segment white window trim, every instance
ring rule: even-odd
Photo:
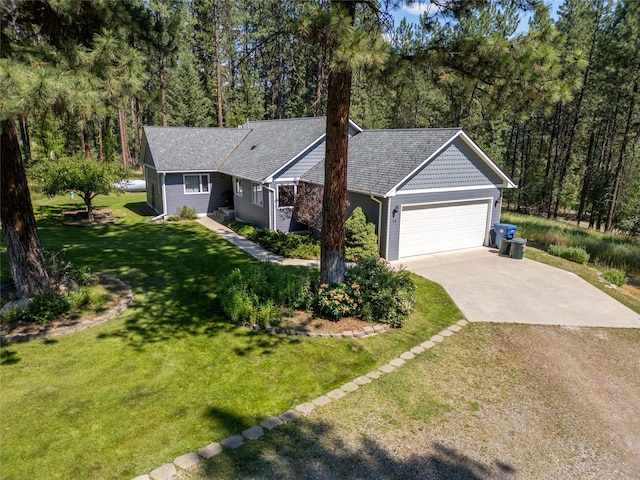
[[[294,196],[294,201],[297,194],[297,185],[293,183],[289,184],[285,183],[277,185],[278,195],[278,209],[281,210],[290,210],[294,208],[294,206],[293,205],[289,206],[280,206],[279,202],[280,198],[280,187],[287,186],[293,186],[294,190],[293,192]]]
[[[242,179],[241,179],[237,177],[233,177],[233,181],[234,195],[242,197],[243,196]]]
[[[252,203],[257,206],[264,206],[263,186],[259,183],[252,182]],[[258,198],[258,192],[260,192],[260,197],[258,201]]]
[[[183,189],[185,195],[196,195],[209,194],[211,189],[210,186],[210,180],[208,172],[203,174],[183,174]],[[199,192],[187,192],[187,186],[186,177],[198,177],[198,184]],[[202,186],[206,183],[202,181],[206,178],[206,182],[207,190],[202,192]]]

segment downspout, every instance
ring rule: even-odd
[[[381,239],[380,232],[381,234],[382,222],[382,209],[383,205],[382,201],[376,198],[371,193],[370,197],[372,200],[378,204],[378,227],[377,244],[379,253],[380,253]]]
[[[161,175],[162,183],[161,181],[162,191],[163,213],[162,213],[157,216],[152,218],[147,221],[148,223],[153,222],[162,218],[166,216],[167,215],[166,208],[166,197],[165,178],[166,174],[164,173],[160,173],[158,174],[159,178]]]
[[[273,203],[272,201],[273,209],[273,214],[269,217],[270,229],[271,231],[275,231],[276,224],[277,220],[276,216],[277,212],[277,204],[276,193],[275,189],[274,189],[270,187],[265,184],[262,184],[262,187],[267,190],[273,193]]]

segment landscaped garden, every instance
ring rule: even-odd
[[[248,272],[259,263],[195,222],[151,223],[145,214],[144,193],[98,198],[95,208],[112,210],[119,220],[118,224],[88,228],[62,226],[61,212],[81,207],[67,197],[48,198],[40,194],[32,195],[42,243],[49,255],[59,252],[59,260],[120,278],[134,289],[134,304],[124,314],[104,324],[69,336],[2,346],[0,370],[3,394],[0,402],[2,425],[0,452],[2,478],[45,478],[49,479],[128,478],[144,473],[183,454],[228,436],[322,394],[382,364],[461,318],[459,311],[440,286],[414,276],[416,304],[402,327],[365,339],[344,340],[273,335],[230,323],[222,313],[219,299],[224,282],[233,271]],[[3,284],[9,277],[8,264],[3,246],[1,268]],[[292,277],[305,275],[303,267],[281,267]]]

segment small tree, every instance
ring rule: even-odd
[[[377,240],[377,236],[375,232],[375,225],[367,219],[361,207],[357,207],[346,221],[345,226],[345,252],[347,261],[355,261],[365,258],[378,258],[379,256]]]
[[[322,226],[322,217],[323,187],[306,183],[299,183],[294,204],[293,213],[295,220],[309,227],[312,234],[316,236],[321,232]]]
[[[36,172],[35,176],[44,183],[44,191],[49,197],[64,192],[75,192],[85,203],[88,219],[94,221],[92,202],[97,195],[106,195],[115,190],[114,183],[124,180],[126,173],[120,166],[112,163],[101,163],[82,157],[76,156],[64,158],[56,161],[48,161],[40,165]]]

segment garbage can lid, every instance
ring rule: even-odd
[[[494,225],[494,229],[495,227],[499,228],[512,229],[516,229],[517,227],[517,226],[513,224],[501,223],[495,223]]]
[[[526,244],[526,239],[522,238],[514,238],[510,240],[513,243],[522,244]]]

